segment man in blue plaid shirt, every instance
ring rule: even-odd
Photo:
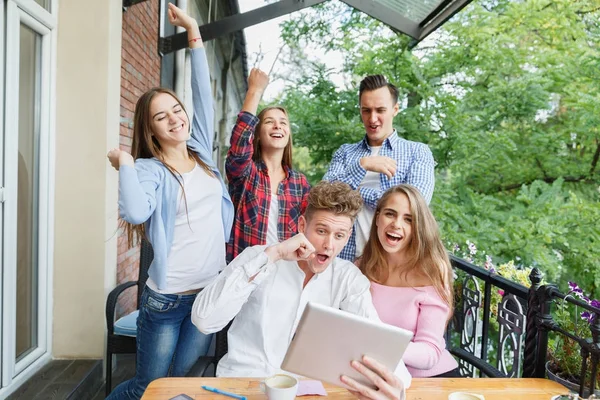
[[[360,191],[365,205],[355,221],[352,236],[338,257],[353,261],[361,255],[368,237],[377,202],[385,191],[393,186],[404,183],[413,185],[418,188],[428,203],[432,197],[434,186],[434,170],[435,162],[428,146],[422,143],[409,141],[399,137],[393,126],[393,118],[399,112],[398,99],[398,89],[381,75],[372,75],[365,78],[360,82],[359,99],[361,116],[366,132],[365,137],[359,143],[342,145],[334,154],[328,170],[323,179],[330,181],[341,181]]]

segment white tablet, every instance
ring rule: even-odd
[[[372,320],[330,307],[315,303],[309,302],[304,310],[293,338],[289,346],[283,362],[281,368],[286,371],[327,382],[339,386],[346,387],[340,380],[340,375],[347,375],[368,386],[374,387],[368,380],[350,366],[351,360],[361,360],[363,354],[372,357],[393,371],[396,369],[409,343],[413,336],[412,332],[390,325]]]

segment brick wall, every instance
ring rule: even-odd
[[[159,26],[158,14],[159,0],[148,0],[129,7],[123,12],[122,37],[121,82],[120,115],[121,119],[120,130],[120,148],[127,151],[131,151],[133,119],[133,115],[136,101],[145,91],[160,84],[160,57],[157,52],[157,42]],[[128,249],[124,232],[120,230],[118,242],[117,284],[132,280],[137,280],[139,264],[139,247]],[[119,316],[134,310],[136,306],[136,295],[137,289],[133,288],[125,292],[120,298],[117,310]]]

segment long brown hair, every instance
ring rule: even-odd
[[[288,120],[289,134],[289,140],[284,150],[282,161],[282,165],[287,166],[290,170],[292,167],[292,139],[291,124],[289,124],[289,116],[287,111],[284,107],[280,106],[271,106],[263,109],[257,116],[259,120],[255,130],[255,134],[253,144],[253,156],[252,158],[254,162],[258,162],[262,161],[260,138],[260,133],[265,117],[266,113],[271,110],[278,110],[282,111]]]
[[[439,228],[435,219],[424,199],[417,188],[411,185],[401,184],[388,189],[379,200],[370,230],[370,235],[360,260],[360,268],[364,275],[374,282],[381,283],[382,276],[390,270],[386,252],[383,248],[378,237],[376,221],[381,211],[392,196],[399,194],[405,194],[409,201],[412,218],[412,233],[410,242],[407,249],[408,253],[407,265],[401,270],[404,278],[412,271],[417,269],[429,279],[439,295],[450,308],[449,317],[453,312],[453,273],[448,255],[440,238]]]
[[[180,173],[165,161],[163,152],[159,142],[153,134],[152,125],[152,117],[150,111],[150,106],[155,96],[162,93],[170,95],[177,101],[188,118],[188,126],[191,130],[191,122],[182,102],[173,91],[166,88],[157,87],[149,90],[142,95],[138,100],[135,107],[132,146],[131,154],[134,159],[143,158],[155,158],[161,162],[175,178],[181,187],[185,201],[185,193],[182,182],[182,177]],[[126,230],[128,246],[133,248],[145,235],[145,223],[135,225],[122,220],[120,225]],[[196,163],[202,167],[207,174],[214,177],[214,172],[202,161],[198,155],[188,147],[187,149],[189,157],[194,159]],[[186,213],[187,211],[187,200],[186,203]]]

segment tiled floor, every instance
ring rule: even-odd
[[[8,400],[28,400],[65,399],[69,398],[86,376],[97,367],[101,368],[100,360],[54,360],[49,363],[35,375],[26,382],[15,392],[8,397]]]
[[[124,355],[116,355],[116,368],[113,372],[112,381],[113,379],[113,389],[122,382],[131,378],[135,375],[135,355],[131,354]],[[105,386],[103,382],[100,388],[96,394],[92,397],[89,398],[92,400],[101,400],[105,398]]]
[[[64,399],[73,400],[99,400],[104,399],[105,388],[102,375],[102,365],[101,360],[53,360],[6,399],[9,400],[60,400]],[[125,380],[130,379],[135,373],[135,355],[118,355],[116,359],[116,368],[113,374],[113,387]]]

